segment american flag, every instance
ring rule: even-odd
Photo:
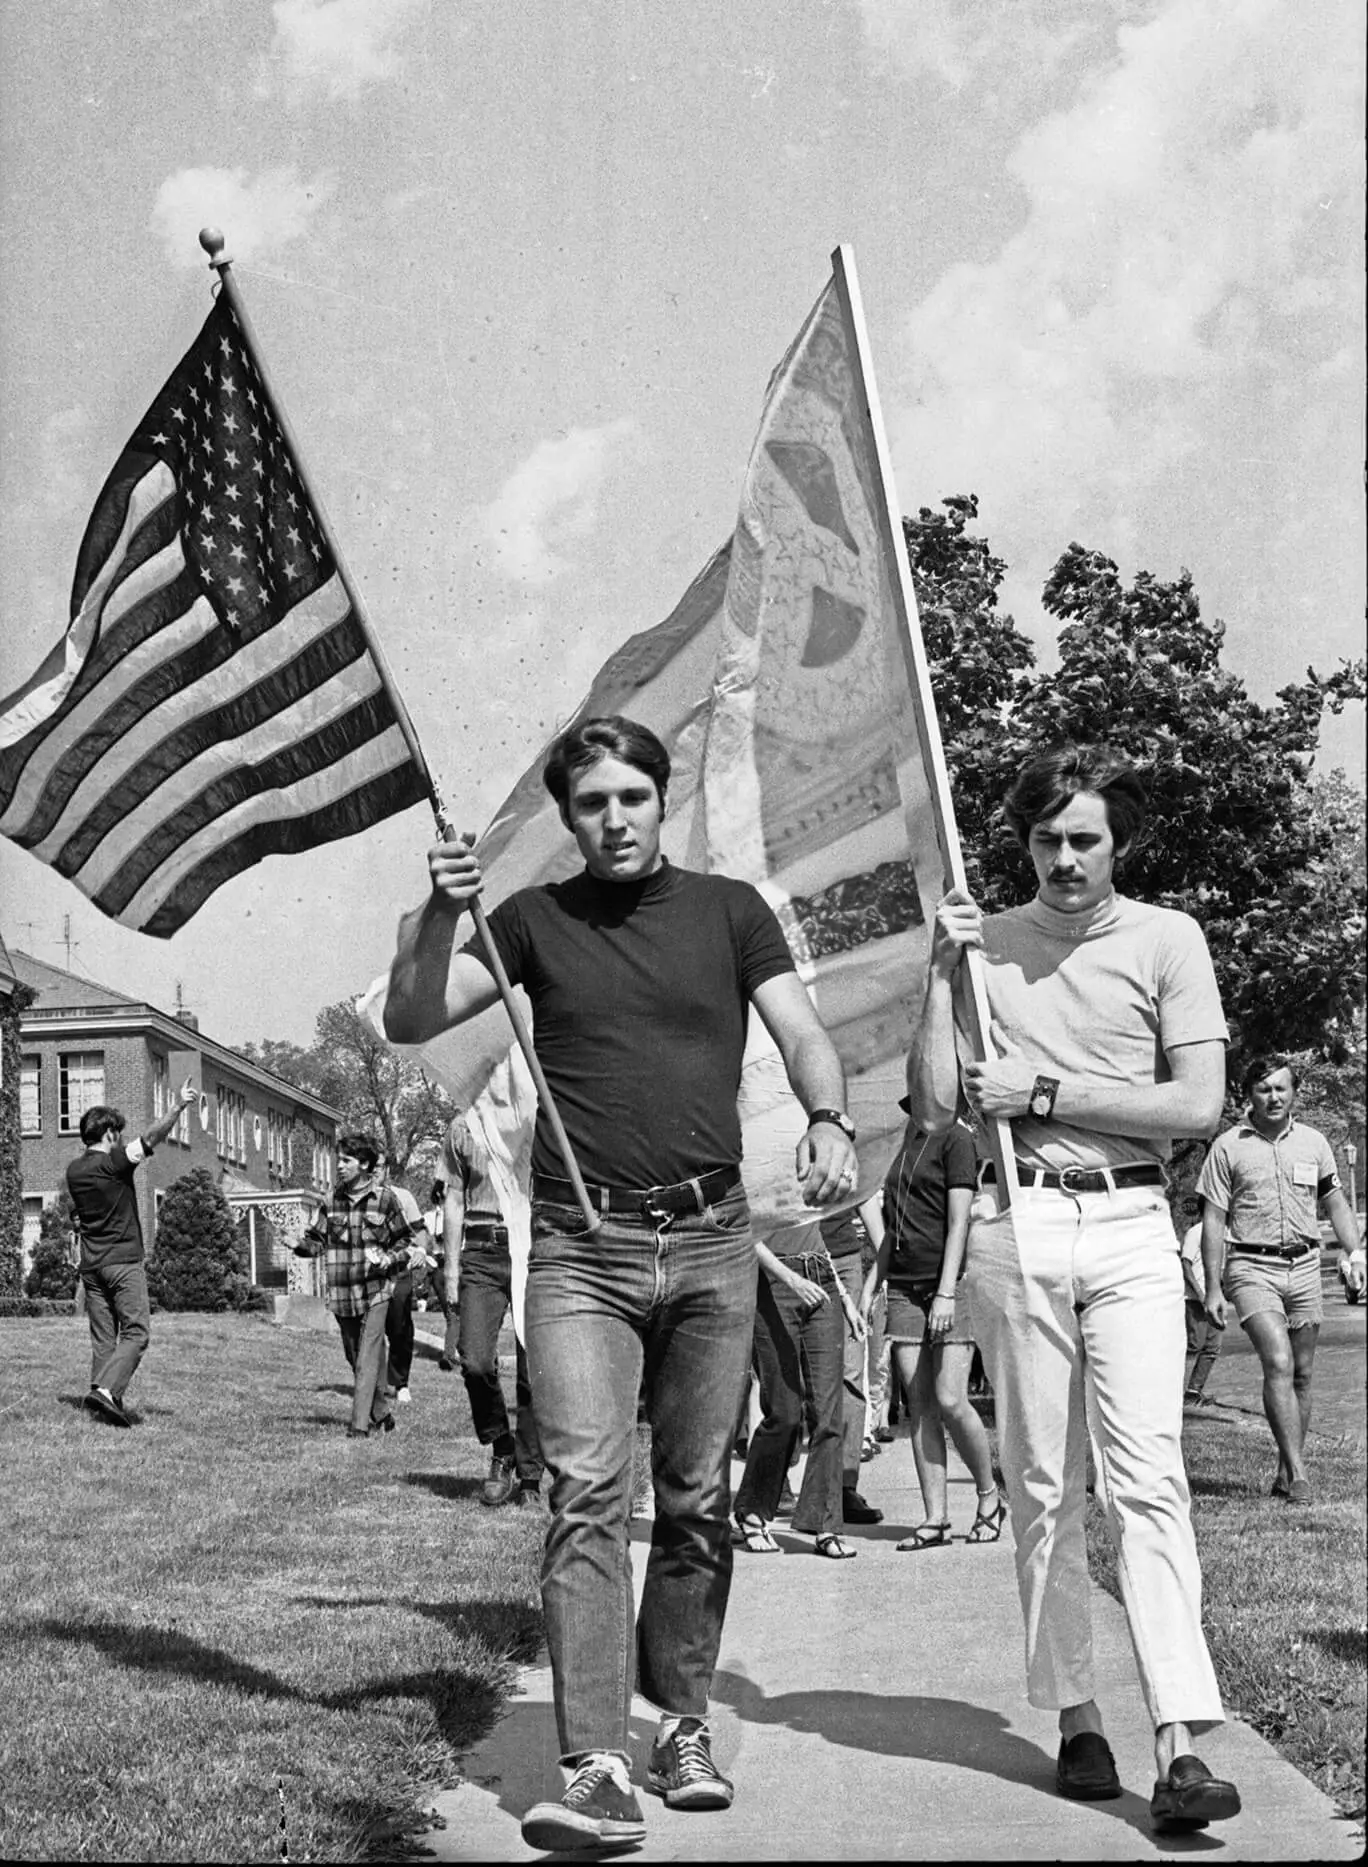
[[[426,797],[427,791],[226,295],[220,295],[198,337],[143,418],[102,489],[79,551],[67,633],[23,688],[0,703],[0,831],[71,880],[112,918],[157,937],[172,935],[224,882],[271,854],[291,854],[358,831]]]

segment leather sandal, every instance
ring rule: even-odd
[[[847,1545],[840,1533],[828,1533],[817,1536],[815,1540],[815,1553],[826,1558],[841,1560],[855,1559],[858,1552]]]
[[[1007,1516],[1007,1508],[999,1493],[995,1491],[991,1494],[979,1493],[979,1508],[965,1540],[971,1544],[981,1544],[994,1543],[1000,1539],[1003,1525]],[[989,1494],[994,1500],[992,1509],[985,1513],[982,1508],[982,1499]]]
[[[897,1543],[896,1550],[904,1552],[918,1551],[948,1545],[950,1541],[950,1525],[948,1520],[938,1522],[928,1521],[911,1530],[909,1536]]]
[[[758,1514],[742,1515],[738,1513],[733,1516],[734,1528],[732,1538],[733,1545],[746,1550],[750,1553],[782,1553],[781,1547],[771,1534],[768,1523]]]

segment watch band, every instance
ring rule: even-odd
[[[809,1113],[808,1128],[820,1123],[829,1123],[838,1127],[852,1144],[856,1141],[856,1130],[854,1124],[844,1112],[830,1108],[819,1108]]]
[[[1028,1109],[1031,1116],[1042,1121],[1050,1119],[1060,1085],[1060,1079],[1039,1073],[1033,1082],[1028,1101]]]

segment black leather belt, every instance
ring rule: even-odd
[[[1296,1261],[1311,1251],[1320,1249],[1318,1245],[1308,1242],[1304,1242],[1294,1246],[1283,1247],[1253,1245],[1240,1243],[1231,1245],[1230,1250],[1232,1255],[1249,1255],[1278,1258],[1291,1262]]]
[[[509,1242],[508,1228],[502,1223],[479,1221],[465,1223],[463,1230],[463,1244],[474,1242],[506,1246]]]
[[[1097,1193],[1135,1186],[1166,1186],[1167,1178],[1163,1168],[1157,1164],[1122,1165],[1104,1170],[1069,1168],[1056,1172],[1039,1170],[1018,1164],[1017,1173],[1022,1187],[1040,1187],[1072,1193]],[[984,1165],[980,1185],[996,1184],[996,1168],[991,1162]]]
[[[713,1171],[679,1183],[645,1189],[630,1189],[587,1183],[585,1189],[591,1204],[602,1213],[661,1214],[700,1213],[709,1205],[740,1188],[742,1176],[736,1167]],[[568,1180],[538,1175],[533,1179],[532,1198],[568,1205],[578,1205],[574,1185]]]

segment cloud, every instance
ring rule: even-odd
[[[1009,75],[1019,85],[1023,76],[1048,80],[1085,40],[1109,29],[1117,12],[1140,12],[1145,0],[1063,0],[961,0],[857,0],[867,42],[899,76],[912,80],[931,78],[957,93],[973,87],[979,79]]]
[[[608,468],[610,451],[636,432],[632,419],[622,419],[595,429],[572,428],[560,438],[543,440],[507,480],[493,501],[479,513],[479,532],[492,550],[495,571],[508,581],[528,587],[548,584],[572,568],[572,561],[561,553],[564,546],[590,537],[598,520],[598,498]]]
[[[298,103],[315,94],[333,101],[354,99],[368,86],[393,78],[402,63],[396,43],[412,19],[425,9],[426,0],[274,0],[276,30],[269,58],[266,89],[275,77],[291,101]]]
[[[264,170],[249,182],[247,169],[190,168],[178,171],[161,183],[150,219],[152,227],[161,235],[169,261],[177,267],[198,268],[206,262],[196,239],[202,226],[217,225],[225,234],[227,256],[244,263],[273,254],[304,234],[313,215],[335,190],[335,181],[327,172],[302,181],[293,166]]]
[[[1234,417],[1269,394],[1268,382],[1300,383],[1354,342],[1360,150],[1357,56],[1350,56],[1354,0],[1308,0],[1293,10],[1274,0],[1166,0],[1144,25],[1119,29],[1115,55],[1080,81],[1070,102],[1021,135],[1006,165],[1026,199],[1025,221],[989,263],[952,266],[906,320],[908,376],[892,426],[904,484],[929,500],[956,489],[980,492],[986,523],[1008,552],[1056,555],[1083,517],[1100,528],[1113,556],[1127,549],[1137,510]]]

